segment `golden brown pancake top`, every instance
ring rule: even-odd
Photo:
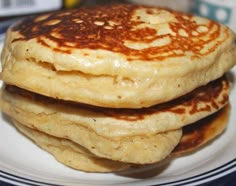
[[[220,41],[210,44],[207,48],[207,50],[203,50],[204,47],[220,36],[220,25],[215,22],[169,10],[128,4],[117,4],[119,5],[100,6],[89,8],[83,8],[51,13],[34,17],[30,17],[13,26],[12,30],[20,32],[21,36],[13,41],[24,40],[37,39],[37,42],[51,48],[55,51],[67,53],[71,53],[73,49],[103,49],[119,53],[126,55],[129,60],[137,59],[149,61],[156,59],[161,60],[171,57],[185,56],[191,53],[191,57],[195,57],[204,56],[214,51],[226,38],[222,38]],[[136,49],[136,43],[141,46]],[[50,45],[51,41],[56,45]]]

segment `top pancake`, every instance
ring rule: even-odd
[[[28,18],[13,26],[8,30],[2,56],[3,70],[2,77],[5,82],[34,92],[52,97],[106,107],[122,108],[137,108],[146,107],[168,101],[190,92],[194,89],[220,77],[236,63],[236,48],[234,43],[235,35],[231,30],[224,26],[206,19],[155,7],[122,4],[99,7],[77,9],[37,16]]]

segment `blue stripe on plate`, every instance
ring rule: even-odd
[[[163,184],[158,184],[158,186],[182,186],[193,185],[193,183],[197,183],[202,182],[202,183],[216,179],[233,172],[236,171],[236,159],[234,159],[229,162],[223,165],[211,170],[201,174],[191,177],[184,179],[179,180],[171,182],[161,183]],[[213,179],[210,179],[211,178]]]
[[[9,180],[9,183],[15,183],[15,184],[19,183],[24,184],[30,186],[63,186],[61,185],[51,184],[49,183],[38,181],[22,177],[14,175],[15,174],[11,174],[7,172],[0,170],[0,181],[2,177],[3,178],[5,179],[2,181],[8,182]]]
[[[202,183],[213,180],[215,179],[233,172],[236,170],[236,159],[233,160],[223,165],[211,170],[201,174],[188,178],[175,181],[158,184],[158,186],[184,186],[196,184],[201,182]],[[26,178],[14,175],[0,170],[0,179],[3,178],[5,182],[13,183],[31,186],[63,186],[61,185],[57,185],[44,182],[42,182]]]

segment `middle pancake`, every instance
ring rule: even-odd
[[[2,107],[3,111],[18,121],[30,127],[58,137],[68,138],[85,147],[98,156],[120,161],[144,164],[156,162],[160,160],[170,153],[178,143],[181,137],[181,132],[180,128],[196,121],[217,111],[228,103],[229,83],[226,77],[221,78],[212,82],[205,86],[197,89],[190,93],[174,101],[144,109],[113,109],[96,107],[69,102],[61,101],[43,96],[12,86],[7,85],[2,91]],[[129,153],[129,150],[133,151],[135,149],[138,154],[138,150],[142,151],[146,149],[142,156],[128,157],[134,153]],[[160,144],[156,149],[155,144]]]

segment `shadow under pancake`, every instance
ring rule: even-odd
[[[12,120],[10,116],[2,112],[1,113],[1,117],[4,122],[5,123],[6,123],[11,126],[15,129],[15,128],[12,123]]]
[[[124,177],[139,179],[146,179],[157,176],[167,169],[170,165],[171,163],[170,158],[167,158],[160,162],[154,164],[141,166],[133,167],[133,168],[122,171],[116,172],[114,174]]]

